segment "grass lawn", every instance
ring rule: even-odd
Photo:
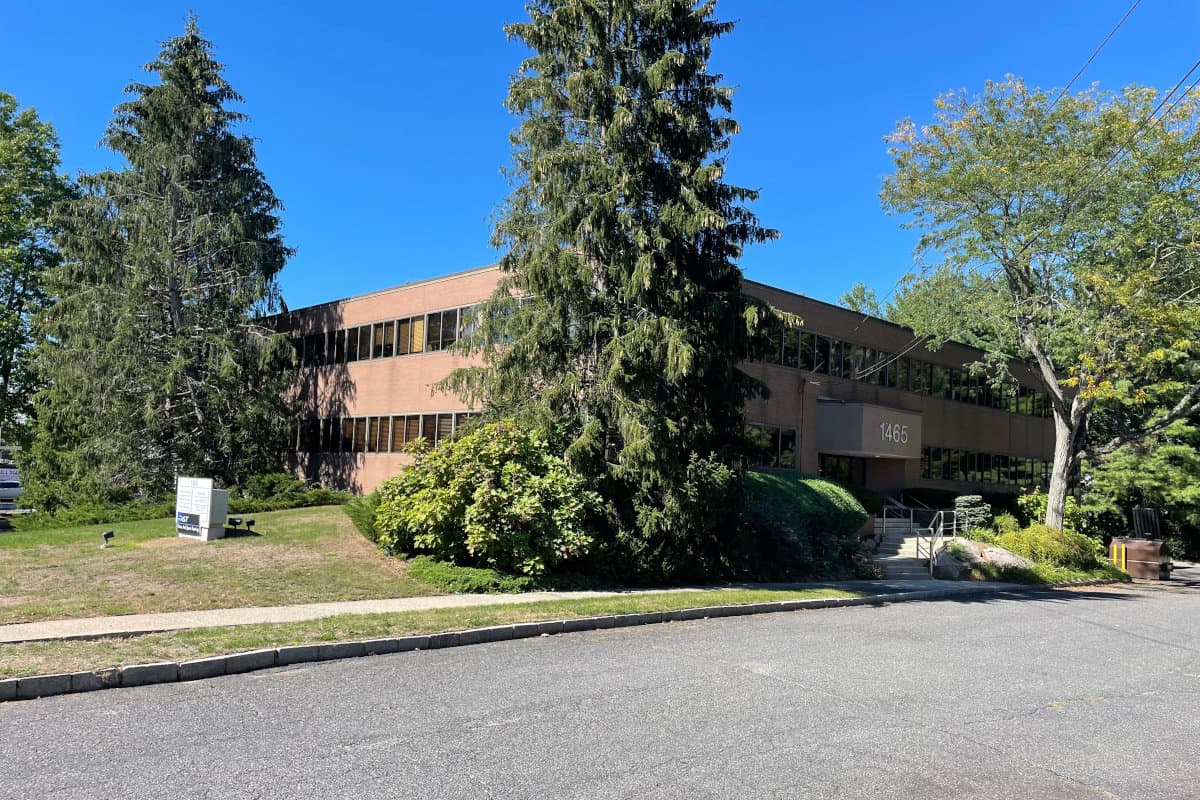
[[[439,594],[435,588],[405,575],[405,562],[383,556],[356,531],[340,505],[255,514],[257,536],[240,536],[207,543],[177,537],[173,518],[72,528],[0,533],[0,624],[81,617]],[[113,546],[102,550],[100,531],[115,529]]]
[[[610,597],[371,615],[344,615],[306,622],[188,630],[126,638],[18,643],[0,647],[0,679],[50,673],[81,671],[129,664],[184,660],[269,647],[432,633],[512,623],[612,614],[666,611],[710,605],[765,602],[795,599],[857,596],[856,592],[824,588],[799,590],[712,590],[699,592],[634,594]]]

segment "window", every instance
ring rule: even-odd
[[[411,320],[407,319],[397,320],[396,347],[396,355],[407,355],[410,351],[411,327]]]
[[[367,438],[367,422],[366,418],[355,418],[353,421],[353,444],[352,448],[353,452],[363,452],[366,450]]]
[[[453,435],[453,428],[454,414],[438,414],[436,417],[436,430],[434,438],[434,443],[450,440]]]
[[[899,357],[893,362],[889,371],[889,386],[906,391],[910,389],[910,373],[915,363],[907,357]]]
[[[477,306],[467,306],[459,309],[458,324],[459,338],[471,335],[475,330],[476,326],[474,316]]]
[[[814,360],[813,356],[814,344],[814,338],[813,334],[806,332],[799,332],[799,342],[798,365],[799,369],[813,371],[814,367]]]
[[[441,331],[442,329],[441,349],[447,349],[453,346],[457,339],[458,331],[458,309],[442,312]]]
[[[366,447],[366,452],[376,452],[379,450],[380,430],[380,417],[372,417],[368,419],[368,427]]]
[[[376,323],[373,327],[373,346],[372,353],[374,358],[392,357],[394,350],[395,322],[389,321],[382,323]]]
[[[337,330],[333,335],[334,340],[332,361],[336,364],[342,364],[346,363],[346,330]]]
[[[800,331],[794,328],[789,327],[784,330],[784,341],[783,366],[795,368],[800,367]]]
[[[823,477],[837,482],[861,486],[865,484],[865,459],[858,457],[818,454],[818,474]]]
[[[434,313],[427,316],[426,339],[426,349],[429,351],[436,351],[441,349],[441,334],[442,318],[440,313]]]
[[[932,365],[931,376],[931,396],[947,399],[951,398],[950,381],[950,370],[942,365]]]
[[[746,433],[755,451],[755,455],[751,459],[751,466],[796,469],[796,451],[797,431],[793,428],[786,428],[749,422],[746,427]]]
[[[814,336],[815,345],[814,362],[813,371],[822,374],[832,374],[831,365],[831,341],[827,337],[819,336]]]
[[[419,353],[425,351],[425,317],[420,316],[411,318],[409,353]]]
[[[405,416],[391,416],[390,441],[389,450],[392,452],[401,452],[405,444],[405,440],[404,436],[405,430]]]
[[[359,360],[365,360],[371,358],[371,346],[372,326],[365,325],[358,328],[358,348]]]
[[[300,448],[302,452],[314,453],[320,451],[320,430],[321,428],[320,419],[314,418],[304,420],[301,432],[301,444]]]
[[[931,388],[931,366],[928,362],[922,361],[913,361],[910,373],[910,386],[912,391],[921,394],[926,395],[930,394]]]
[[[335,420],[331,418],[326,418],[321,422],[320,445],[321,452],[332,452],[336,450],[337,442],[337,438],[335,426]]]
[[[422,437],[421,424],[421,418],[417,415],[411,415],[405,418],[405,442],[412,442]]]
[[[342,452],[353,452],[353,442],[354,420],[351,418],[342,418],[340,423],[341,435],[339,450]]]
[[[346,363],[356,362],[359,358],[358,343],[358,328],[351,328],[346,330]]]

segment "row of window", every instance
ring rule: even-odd
[[[1048,395],[1041,391],[1008,383],[994,388],[984,376],[972,374],[967,368],[956,368],[896,355],[886,351],[792,328],[779,331],[778,346],[755,354],[754,360],[836,377],[862,381],[930,396],[994,408],[1023,415],[1051,417],[1051,409]]]
[[[301,420],[297,423],[294,440],[298,451],[312,453],[362,452],[371,453],[401,452],[408,443],[423,439],[432,445],[456,435],[470,418],[478,415],[473,412],[356,417],[312,418]]]
[[[306,366],[319,366],[327,364],[338,364],[449,349],[462,335],[469,331],[471,317],[475,306],[463,307],[332,331],[317,332],[291,339],[297,354],[297,363]]]
[[[922,452],[922,477],[927,479],[961,481],[1012,486],[1027,488],[1037,488],[1048,485],[1052,465],[1050,461],[1028,457],[986,453],[958,449],[924,446]]]
[[[747,423],[746,431],[755,446],[755,457],[751,462],[751,466],[781,468],[796,468],[797,429],[786,428],[756,423]]]

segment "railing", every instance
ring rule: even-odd
[[[910,534],[914,526],[914,509],[889,504],[884,506],[881,519],[882,530],[878,538],[879,542],[885,541],[890,527],[902,527],[906,536]]]
[[[937,554],[944,545],[944,540],[954,538],[961,532],[965,532],[966,522],[965,514],[960,523],[958,511],[950,509],[936,511],[929,525],[917,531],[917,558],[928,557],[931,578],[934,572],[934,561]]]

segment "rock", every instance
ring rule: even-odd
[[[949,543],[950,547],[939,552],[934,561],[934,574],[936,578],[947,580],[966,580],[979,579],[976,569],[982,567],[981,572],[990,572],[1006,567],[1028,568],[1032,566],[1031,562],[1025,558],[997,546],[963,539],[956,539]]]

